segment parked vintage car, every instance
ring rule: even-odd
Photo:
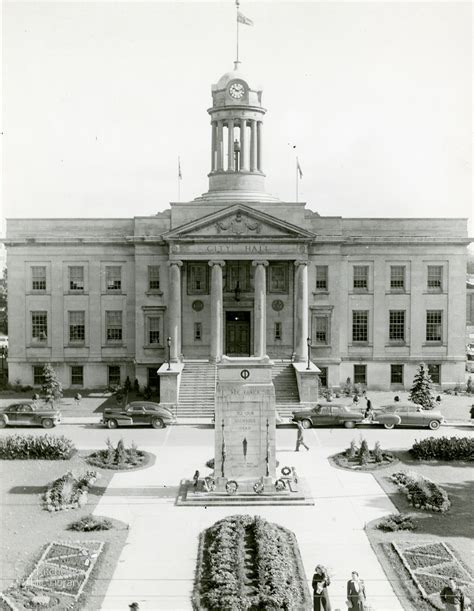
[[[421,427],[427,427],[432,430],[437,430],[445,420],[441,413],[429,410],[423,410],[422,407],[412,403],[394,403],[375,408],[373,415],[373,423],[383,424],[386,429],[392,429],[396,426]]]
[[[172,424],[176,422],[176,418],[170,410],[157,403],[144,401],[136,401],[128,404],[123,408],[107,408],[105,409],[101,423],[105,424],[109,429],[113,429],[119,426],[146,425],[150,425],[154,428],[164,428],[167,424]]]
[[[313,426],[321,426],[342,425],[348,428],[352,428],[357,424],[361,423],[364,415],[360,412],[343,405],[332,404],[326,405],[316,404],[313,408],[309,409],[292,411],[294,421],[300,420],[304,428],[309,428]]]
[[[41,426],[44,428],[52,428],[61,422],[61,412],[46,404],[41,404],[31,400],[19,401],[8,406],[0,409],[0,429],[8,425],[13,426],[21,426],[26,425]]]

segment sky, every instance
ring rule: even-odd
[[[3,2],[3,150],[2,217],[127,217],[157,214],[178,198],[178,155],[182,162],[181,201],[191,200],[208,190],[211,133],[207,109],[211,104],[211,85],[232,68],[235,57],[235,3],[231,0],[215,2]],[[241,25],[240,47],[241,71],[263,87],[263,105],[268,109],[264,127],[264,165],[267,191],[283,200],[295,201],[295,153],[304,175],[299,184],[299,199],[321,214],[351,217],[470,217],[472,211],[471,107],[471,6],[469,2],[241,2],[240,10],[255,23],[253,27]]]

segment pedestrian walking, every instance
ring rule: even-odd
[[[471,419],[474,419],[474,404],[472,404],[470,411],[470,415]]]
[[[133,603],[129,604],[129,609],[132,611],[139,611],[139,604],[136,602],[131,602]]]
[[[313,611],[331,611],[331,606],[327,590],[327,588],[330,584],[330,579],[326,569],[321,565],[316,565],[312,581],[313,595]]]
[[[364,582],[361,580],[357,571],[352,571],[351,578],[347,583],[347,607],[353,611],[364,611],[366,608],[366,594]]]
[[[76,393],[76,395],[74,397],[74,401],[76,406],[79,406],[81,401],[82,397],[80,393]]]
[[[296,422],[297,428],[297,435],[296,446],[295,451],[298,452],[301,445],[305,447],[308,452],[310,448],[308,447],[304,441],[304,430],[301,421],[295,420],[297,421],[293,420]]]
[[[374,412],[373,412],[371,400],[367,397],[366,398],[366,408],[364,414],[364,419],[368,419],[372,421]]]
[[[454,578],[449,578],[449,585],[442,589],[440,596],[441,600],[445,606],[445,611],[465,611],[465,599],[464,594]]]

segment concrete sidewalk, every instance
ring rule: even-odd
[[[166,438],[162,447],[147,448],[158,455],[154,466],[142,471],[115,474],[95,513],[119,519],[130,524],[129,536],[104,599],[103,609],[125,609],[135,599],[143,610],[191,610],[190,597],[193,585],[199,532],[227,515],[247,513],[257,514],[292,530],[296,533],[309,585],[316,563],[326,564],[333,578],[329,591],[333,609],[346,609],[345,587],[352,570],[358,570],[366,585],[369,603],[378,611],[398,611],[402,608],[371,547],[364,530],[364,523],[397,511],[371,474],[352,473],[332,468],[326,457],[336,452],[338,447],[322,449],[313,430],[312,450],[295,454],[292,447],[279,447],[276,455],[281,464],[294,466],[299,474],[307,479],[315,499],[315,506],[291,507],[176,507],[174,503],[179,481],[189,476],[189,465],[203,464],[209,458],[209,447],[168,446]]]

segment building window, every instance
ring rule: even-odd
[[[352,313],[352,342],[368,342],[368,311],[362,311],[354,310]]]
[[[321,387],[326,388],[327,388],[328,384],[328,368],[326,367],[319,367],[320,371],[319,376],[319,382]]]
[[[368,270],[369,270],[368,266],[353,266],[353,289],[360,291],[368,291]]]
[[[356,364],[358,365],[354,365],[354,383],[357,384],[366,385],[367,383],[366,369],[366,365]]]
[[[121,266],[106,266],[106,288],[107,292],[120,292],[122,287],[121,272]]]
[[[429,291],[436,292],[442,292],[442,280],[443,266],[432,266],[428,266],[427,285]]]
[[[234,292],[237,286],[240,290],[245,292],[250,290],[250,262],[238,261],[227,261],[224,270],[226,280],[225,285],[225,292]]]
[[[209,267],[207,263],[192,263],[188,265],[187,284],[188,294],[208,294],[208,269]]]
[[[329,331],[328,324],[328,316],[314,316],[315,332],[314,336],[316,344],[322,344],[326,345],[329,343],[328,338]]]
[[[280,322],[275,322],[274,325],[274,340],[282,340],[282,323]]]
[[[42,386],[44,382],[44,370],[43,366],[33,366],[33,384],[36,386]]]
[[[390,267],[390,289],[393,291],[403,291],[405,288],[405,266],[396,265]]]
[[[287,263],[270,263],[269,270],[269,293],[288,293],[288,267]]]
[[[84,266],[69,266],[69,290],[74,291],[84,291]]]
[[[106,338],[107,342],[118,342],[122,341],[122,311],[106,311]]]
[[[108,368],[108,385],[111,387],[120,386],[121,383],[120,366],[114,365],[109,365]]]
[[[441,365],[439,364],[429,364],[427,365],[428,369],[428,373],[433,383],[438,385],[442,382],[440,382],[441,378]]]
[[[316,269],[316,290],[321,291],[328,291],[328,266],[321,266],[317,265],[315,269]]]
[[[148,266],[148,290],[155,291],[160,289],[160,266]]]
[[[32,328],[32,338],[34,342],[45,342],[47,339],[47,312],[40,311],[36,311],[31,313]]]
[[[78,386],[83,386],[83,366],[71,366],[71,385]]]
[[[442,342],[442,310],[428,310],[426,313],[426,341],[431,342]]]
[[[46,266],[34,266],[31,268],[32,278],[32,290],[37,291],[46,291]]]
[[[389,313],[389,340],[395,342],[405,342],[405,311],[401,310],[391,310]]]
[[[202,324],[201,322],[198,322],[194,323],[194,338],[196,341],[200,341],[202,338]]]
[[[69,341],[74,342],[84,342],[85,338],[85,311],[69,311]]]
[[[149,327],[148,336],[148,344],[160,344],[160,336],[161,318],[154,316],[148,316],[148,329]]]
[[[398,385],[398,384],[403,385],[404,371],[403,364],[393,364],[389,367],[391,367],[391,378],[390,380],[391,384]]]

